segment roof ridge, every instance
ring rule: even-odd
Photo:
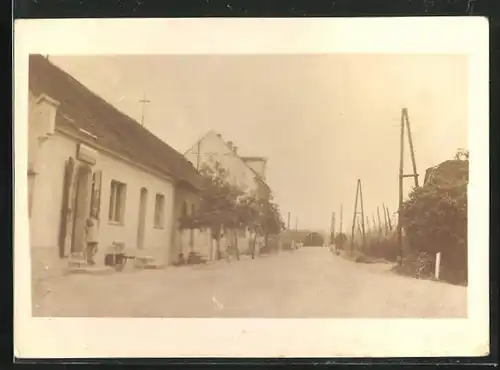
[[[128,120],[129,120],[141,127],[144,128],[139,122],[127,114],[121,111],[108,101],[85,85],[76,78],[59,66],[39,54],[33,54],[32,57],[40,57],[46,64],[64,74],[68,78],[72,81],[79,85],[79,89],[80,88],[91,94],[95,99],[101,103],[104,103],[107,107],[112,109],[119,114]],[[148,132],[150,131],[146,129]]]
[[[186,181],[192,185],[197,182],[196,176],[200,176],[195,168],[188,162],[184,156],[147,128],[90,89],[73,76],[39,54],[31,54],[30,59],[30,89],[38,90],[49,94],[54,94],[53,98],[61,100],[61,113],[67,113],[70,117],[74,114],[77,121],[76,127],[84,129],[94,127],[102,136],[102,140],[104,145],[132,156],[134,159],[152,169],[160,169],[164,172],[171,173],[178,181]],[[136,140],[144,141],[143,146]],[[89,113],[93,119],[89,121]]]
[[[267,183],[263,178],[262,176],[258,174],[255,170],[248,165],[243,158],[236,153],[229,145],[225,140],[223,140],[221,135],[217,134],[214,130],[210,130],[206,135],[207,135],[211,132],[216,133],[218,138],[222,141],[228,150],[244,164],[244,166],[251,170],[260,181],[261,181],[270,189],[269,185]]]
[[[206,132],[201,136],[199,138],[195,143],[186,150],[183,154],[186,155],[199,143],[204,139],[211,133],[217,133],[212,129],[210,129],[210,130]]]
[[[241,157],[243,160],[248,159],[248,160],[257,159],[267,160],[269,158],[262,156],[241,156]]]

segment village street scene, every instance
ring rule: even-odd
[[[28,163],[28,202],[33,316],[57,317],[290,318],[467,318],[467,193],[469,165],[467,142],[467,59],[460,56],[394,55],[225,56],[69,56],[31,55],[29,65]]]

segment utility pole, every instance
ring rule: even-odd
[[[361,223],[362,229],[362,249],[364,252],[366,241],[365,223],[364,220],[365,219],[364,210],[363,200],[362,189],[361,180],[358,180],[359,186],[359,191],[361,207],[361,215],[362,225]]]
[[[295,228],[296,233],[298,230],[298,217],[296,217]]]
[[[389,231],[389,227],[388,216],[386,208],[385,203],[382,203],[382,207],[384,218],[385,230],[385,234],[388,235]]]
[[[365,219],[363,205],[363,200],[361,184],[361,180],[358,178],[357,185],[355,203],[353,218],[352,230],[351,237],[351,253],[354,248],[354,238],[355,232],[354,234],[355,229],[357,216],[360,215],[361,217],[361,224],[362,246],[362,250],[364,250],[365,244]],[[359,197],[360,207],[362,209],[358,212],[358,199]]]
[[[288,212],[287,228],[289,231],[290,229],[290,212]]]
[[[141,123],[142,126],[144,126],[145,107],[145,105],[151,102],[151,101],[146,99],[146,95],[145,93],[143,99],[139,100],[140,103],[142,103]]]
[[[340,214],[340,224],[339,231],[340,235],[342,233],[343,221],[343,207],[341,203]]]
[[[399,209],[401,209],[403,202],[403,182],[404,160],[404,132],[405,124],[404,115],[403,112],[401,117],[400,140],[400,155],[399,178]],[[403,244],[402,237],[402,226],[400,220],[401,219],[398,214],[398,227],[397,234],[399,250],[399,264],[402,264],[403,253],[402,242]]]
[[[408,114],[408,110],[405,108],[403,111],[403,115],[405,116],[406,120],[406,125],[408,132],[408,139],[410,150],[411,158],[412,162],[413,174],[408,175],[404,175],[404,176],[413,177],[414,181],[415,187],[419,187],[419,181],[418,179],[419,175],[417,171],[416,161],[415,157],[414,148],[411,131],[409,118]]]
[[[332,212],[332,217],[330,234],[330,244],[332,244],[334,243],[335,233],[335,212]]]
[[[377,225],[374,213],[372,211],[372,218],[373,226],[373,230],[380,229],[376,227],[378,226]],[[377,234],[378,236],[378,233]]]
[[[403,241],[402,228],[401,213],[403,202],[403,180],[407,177],[414,177],[415,188],[419,186],[418,181],[418,175],[417,171],[412,138],[407,108],[403,108],[401,116],[400,148],[400,156],[399,179],[399,196],[398,219],[397,231],[399,250],[400,248],[400,257],[399,262],[401,265],[403,258]],[[409,145],[413,169],[413,174],[404,174],[404,142],[405,126],[407,131]]]
[[[356,222],[357,211],[358,199],[359,182],[358,180],[356,191],[355,203],[354,207],[353,220],[352,224],[351,241],[351,253],[353,252],[354,248],[354,238]]]
[[[381,236],[383,232],[382,230],[382,226],[380,212],[379,206],[377,206],[377,211],[378,225],[379,233]]]
[[[333,218],[332,227],[332,231],[333,235],[335,235],[336,219],[336,214],[337,213],[333,212]]]
[[[201,140],[199,140],[197,144],[197,157],[196,168],[199,172],[200,159],[201,153],[200,154],[201,144]]]
[[[386,210],[388,225],[389,231],[392,231],[392,222],[390,217],[390,213],[388,208],[386,205]]]

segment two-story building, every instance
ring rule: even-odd
[[[255,196],[266,196],[270,194],[270,189],[265,180],[265,175],[267,159],[262,157],[240,157],[238,154],[238,149],[233,142],[224,140],[221,134],[211,130],[192,146],[184,155],[197,169],[201,169],[204,165],[213,168],[217,162],[228,174],[228,181],[246,192]]]
[[[180,154],[137,122],[121,112],[42,56],[32,54],[29,65],[29,102],[28,129],[29,137],[28,160],[29,209],[32,264],[34,274],[57,274],[67,257],[84,249],[85,242],[84,230],[86,218],[90,216],[98,219],[98,231],[99,251],[95,259],[98,264],[104,264],[104,250],[114,242],[124,243],[127,249],[154,257],[160,264],[169,264],[176,255],[176,220],[184,207],[194,210],[202,182],[198,171]]]
[[[266,171],[267,159],[262,157],[240,157],[238,154],[238,149],[233,142],[224,140],[221,134],[212,130],[207,133],[199,140],[184,154],[187,160],[191,162],[195,168],[200,169],[206,166],[213,169],[217,163],[227,172],[228,176],[227,180],[233,185],[238,187],[250,195],[257,197],[268,198],[272,191],[266,182]],[[194,237],[192,231],[189,237],[185,236],[183,245],[195,245],[195,249],[201,250],[203,254],[207,254],[206,245],[211,242],[210,236],[206,236],[207,232],[196,231]],[[240,230],[238,234],[238,246],[241,252],[247,250],[251,241],[250,233],[246,230]]]

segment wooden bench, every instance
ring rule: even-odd
[[[126,254],[125,243],[116,241],[111,244],[107,249],[105,256],[105,260],[104,262],[106,266],[113,267],[117,271],[123,271],[126,264],[127,260],[137,258],[134,256]]]

